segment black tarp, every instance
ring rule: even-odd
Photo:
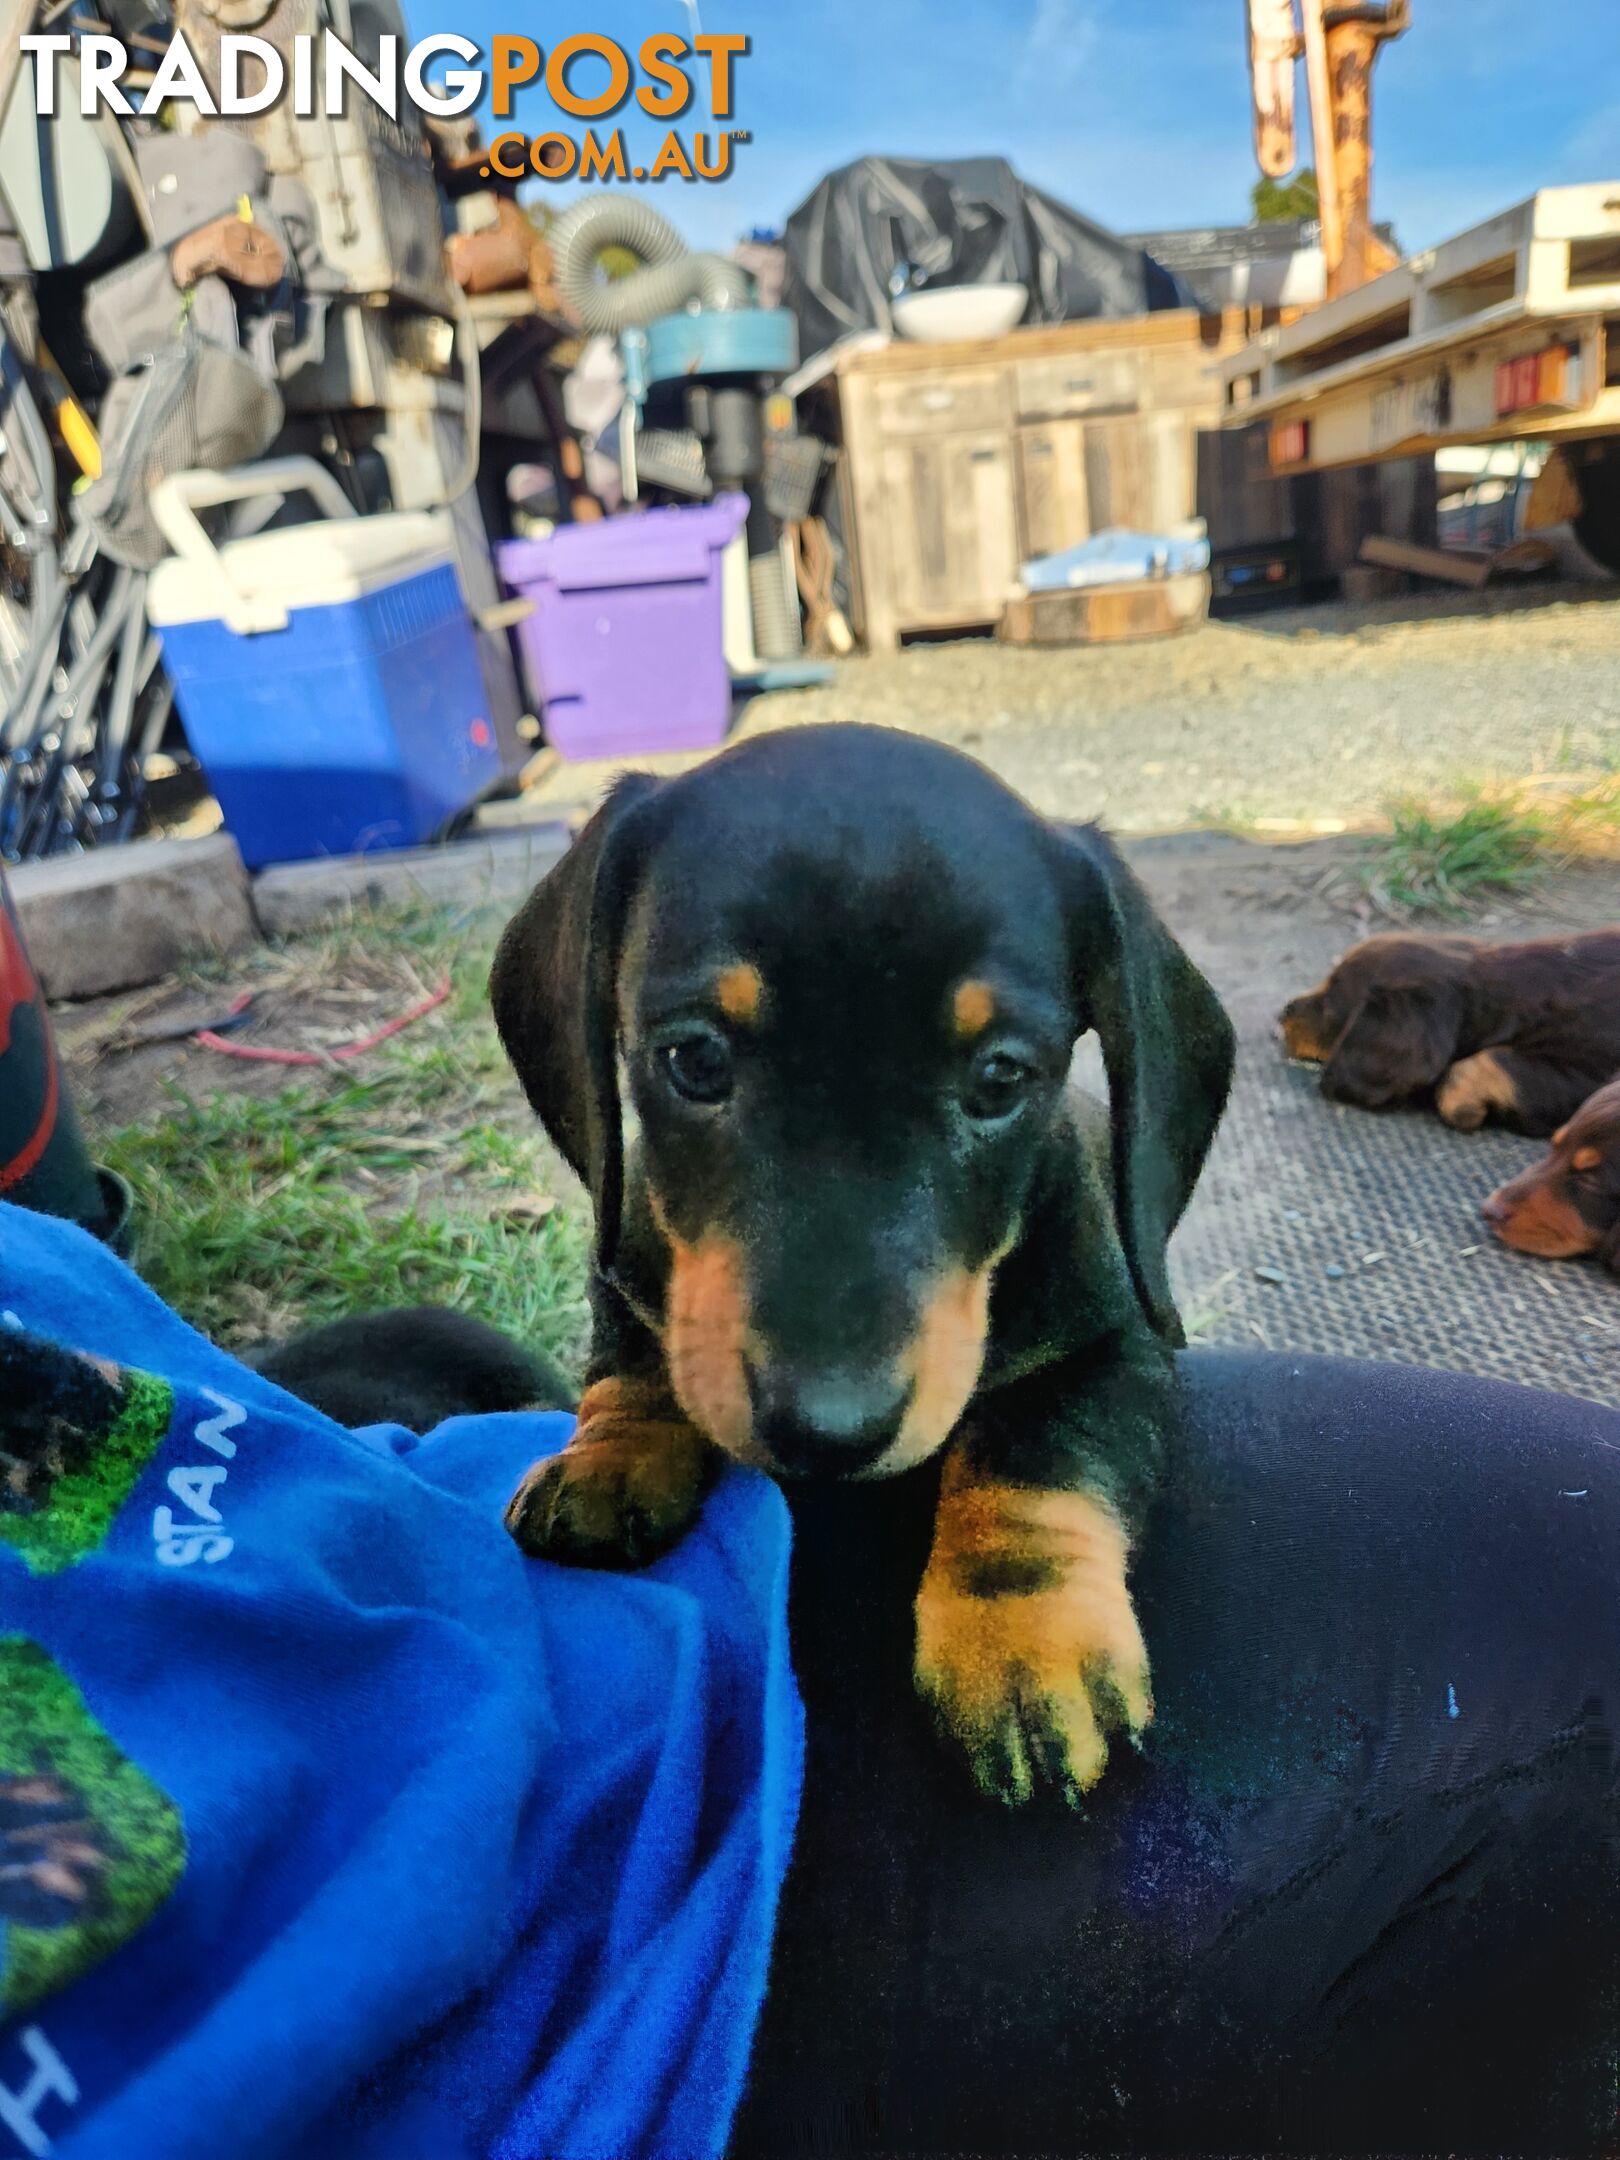
[[[1040,190],[1022,183],[1006,159],[985,157],[942,162],[866,157],[824,177],[789,219],[786,234],[788,273],[784,302],[799,318],[802,352],[809,357],[854,331],[891,328],[889,281],[898,262],[911,265],[915,284],[931,289],[989,282],[1023,282],[1032,294],[1025,321],[1035,323],[1126,316],[1193,303],[1174,277],[1144,253]]]

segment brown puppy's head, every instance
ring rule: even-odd
[[[1620,1270],[1620,1081],[1614,1081],[1595,1093],[1553,1137],[1549,1153],[1521,1175],[1493,1192],[1481,1205],[1495,1237],[1515,1250],[1547,1259],[1568,1259],[1596,1253],[1609,1267]]]
[[[1100,1235],[1072,1304],[1107,1293],[1168,1335],[1177,1328],[1164,1251],[1212,1137],[1230,1076],[1231,1033],[1214,995],[1154,918],[1136,883],[1100,834],[1052,827],[973,762],[914,737],[874,729],[821,727],[756,738],[675,781],[626,780],[507,931],[491,982],[498,1028],[534,1106],[596,1200],[598,1272],[656,1335],[686,1414],[733,1456],[776,1472],[890,1475],[942,1446],[979,1383],[995,1278],[1037,1208],[1051,1209],[1075,1039],[1095,1026],[1109,1066],[1118,1241]]]
[[[1459,1055],[1466,1012],[1465,980],[1468,960],[1476,948],[1468,938],[1388,935],[1364,941],[1345,955],[1318,989],[1289,1003],[1279,1018],[1286,1053],[1323,1065],[1322,1092],[1334,1099],[1375,1109],[1432,1089]]]

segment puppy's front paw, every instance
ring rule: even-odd
[[[1452,1064],[1436,1091],[1436,1107],[1442,1120],[1456,1130],[1467,1132],[1479,1130],[1492,1113],[1511,1114],[1517,1107],[1517,1094],[1511,1076],[1498,1057],[1490,1052],[1481,1052]]]
[[[571,1564],[611,1568],[644,1566],[678,1541],[695,1519],[714,1475],[715,1460],[708,1442],[660,1389],[641,1383],[608,1379],[591,1386],[581,1403],[575,1435],[563,1452],[533,1465],[508,1504],[504,1521],[516,1541],[529,1554]]]
[[[1101,1778],[1113,1735],[1137,1741],[1153,1715],[1148,1659],[1126,1584],[1127,1537],[1115,1514],[1096,1496],[1005,1485],[962,1483],[941,1497],[933,1549],[917,1600],[916,1682],[948,1740],[963,1751],[975,1781],[986,1794],[1014,1806],[1046,1787],[1073,1806]]]

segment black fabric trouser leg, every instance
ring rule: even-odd
[[[974,1795],[927,1730],[910,1689],[911,1599],[927,1550],[933,1479],[797,1495],[793,1638],[811,1731],[804,1811],[736,2153],[1424,2152],[1617,2152],[1620,1920],[1614,1717],[1620,1670],[1620,1417],[1584,1403],[1406,1367],[1190,1352],[1183,1460],[1143,1544],[1134,1587],[1153,1659],[1158,1714],[1144,1757],[1117,1759],[1084,1811],[1004,1813]]]

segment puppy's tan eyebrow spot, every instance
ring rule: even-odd
[[[759,970],[750,963],[739,963],[723,971],[716,981],[716,996],[721,1012],[736,1025],[751,1026],[758,1021],[764,1000],[765,986]]]
[[[1603,1160],[1601,1149],[1587,1145],[1578,1147],[1571,1159],[1571,1167],[1577,1171],[1591,1170],[1599,1166]]]
[[[958,985],[952,1000],[952,1025],[957,1038],[965,1042],[973,1040],[983,1033],[995,1016],[996,1007],[994,993],[986,982],[969,978]]]

